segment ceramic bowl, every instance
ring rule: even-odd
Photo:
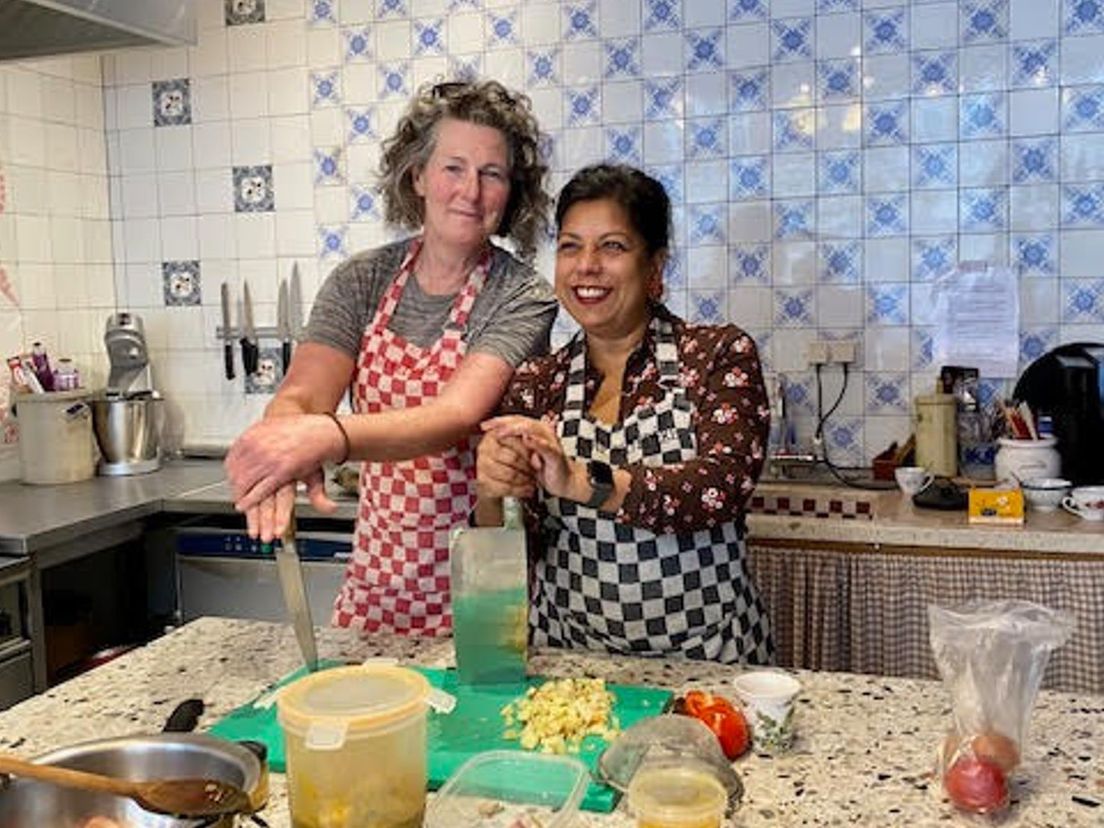
[[[1021,486],[1026,500],[1034,510],[1046,512],[1055,511],[1061,504],[1064,498],[1070,493],[1072,486],[1071,481],[1060,478],[1035,477],[1022,480]]]

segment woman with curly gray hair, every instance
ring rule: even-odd
[[[323,462],[360,462],[359,505],[353,556],[334,608],[335,625],[434,635],[450,631],[448,540],[452,526],[466,519],[475,502],[473,433],[497,404],[519,362],[546,349],[557,305],[549,285],[527,264],[491,241],[492,236],[510,239],[521,257],[531,258],[551,201],[544,189],[547,168],[540,154],[540,133],[527,99],[494,81],[443,83],[420,89],[382,150],[381,185],[387,221],[415,232],[411,237],[351,257],[332,271],[315,300],[310,320],[282,383],[263,418],[239,437],[229,451],[225,465],[238,509],[246,513],[250,534],[265,541],[281,535],[290,519],[297,481],[305,483],[312,504],[322,512],[336,508],[324,493]],[[335,414],[346,388],[351,394],[352,414]]]

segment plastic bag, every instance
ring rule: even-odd
[[[953,609],[929,605],[930,639],[936,664],[952,699],[954,726],[940,750],[939,771],[945,790],[957,807],[976,813],[997,813],[1009,805],[1009,773],[1019,764],[1028,730],[1030,715],[1051,651],[1064,644],[1075,626],[1071,615],[1024,600],[970,602]]]

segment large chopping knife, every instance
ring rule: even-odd
[[[302,288],[299,267],[296,261],[292,269],[289,294],[289,322],[292,341],[297,342],[303,330],[303,309]]]
[[[243,280],[243,299],[241,311],[241,325],[242,335],[240,341],[242,351],[243,367],[247,375],[252,375],[257,372],[259,359],[259,349],[254,320],[251,294],[248,282]]]
[[[225,281],[221,283],[221,306],[223,334],[224,367],[226,380],[232,380],[235,376],[233,345],[231,330],[231,316],[229,286]]]
[[[318,658],[314,629],[306,592],[301,562],[297,552],[295,533],[295,516],[291,514],[280,545],[275,547],[274,552],[278,575],[285,602],[305,665],[310,672],[317,668]]]
[[[292,348],[291,335],[288,284],[285,280],[281,280],[278,289],[277,320],[277,335],[281,342],[281,352],[282,372],[286,375],[291,359],[291,352]]]

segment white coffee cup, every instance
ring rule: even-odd
[[[758,751],[771,754],[783,753],[792,746],[794,739],[793,715],[795,699],[801,688],[800,683],[790,675],[779,671],[764,670],[741,674],[733,680],[735,692],[745,708],[752,733],[754,747]]]
[[[1074,488],[1069,496],[1065,497],[1062,502],[1063,508],[1072,513],[1077,515],[1086,520],[1095,521],[1104,521],[1104,486],[1087,486]]]
[[[901,491],[908,496],[912,496],[926,489],[934,480],[934,476],[923,467],[915,466],[904,466],[895,468],[894,473],[897,484]]]

